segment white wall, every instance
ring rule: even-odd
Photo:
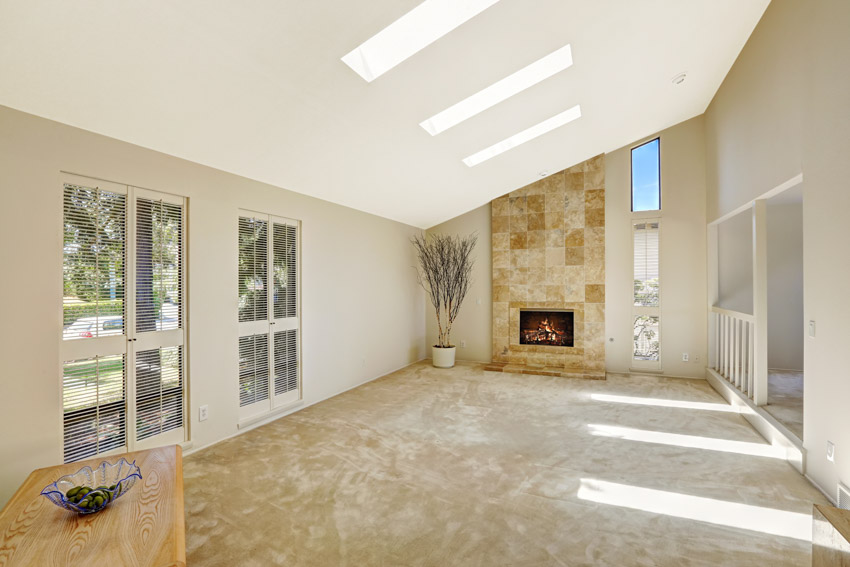
[[[457,347],[456,356],[458,360],[488,362],[492,361],[492,284],[491,207],[489,203],[478,208],[428,229],[427,233],[434,233],[465,236],[476,232],[478,236],[478,243],[474,252],[475,262],[472,277],[472,286],[454,324],[451,335],[452,341]],[[426,355],[431,356],[431,346],[435,344],[438,332],[436,319],[433,306],[426,297],[425,304],[425,320],[427,326],[425,340]],[[461,348],[461,341],[465,341],[467,347]]]
[[[845,243],[850,242],[850,136],[850,114],[846,103],[850,98],[850,73],[845,72],[850,55],[850,4],[844,0],[773,0],[705,114],[709,220],[716,218],[802,172],[805,190],[803,221],[804,271],[804,322],[816,320],[816,337],[805,339],[804,447],[807,452],[807,475],[833,497],[839,480],[850,485],[850,418],[845,406],[850,397],[850,381],[847,377],[847,348],[850,343],[850,296],[847,292],[850,269]],[[835,463],[826,459],[827,440],[836,443]]]
[[[768,286],[768,366],[772,369],[803,370],[804,353],[803,256],[803,203],[801,198],[788,202],[781,197],[767,200],[767,252]]]
[[[718,246],[718,306],[722,308],[749,314],[753,314],[753,260],[752,243],[753,229],[752,210],[747,210],[724,221],[717,226]]]
[[[633,258],[631,198],[631,148],[660,135],[662,196],[660,260],[661,318],[661,359],[663,373],[675,376],[703,377],[706,358],[706,232],[704,135],[703,120],[701,116],[684,122],[606,155],[606,337],[606,369],[612,372],[628,372],[631,365],[632,348]],[[687,351],[690,362],[682,362],[682,355]]]
[[[302,258],[303,398],[306,406],[424,357],[424,296],[415,281],[413,252],[408,240],[418,229],[5,108],[0,106],[0,290],[4,308],[0,328],[0,432],[0,503],[4,503],[32,469],[62,462],[61,368],[58,351],[62,328],[62,190],[60,170],[188,196],[189,423],[195,448],[237,433],[237,344],[236,293],[237,209],[246,208],[302,220]],[[197,422],[198,406],[209,404],[209,420]]]

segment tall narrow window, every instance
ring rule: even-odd
[[[298,221],[246,212],[238,218],[238,255],[239,393],[240,419],[249,419],[300,400],[298,281]]]
[[[184,377],[183,198],[111,183],[70,176],[64,186],[63,301],[64,323],[61,345],[63,377],[62,384],[64,435],[64,459],[69,462],[96,455],[182,442],[185,438],[184,417],[185,382]]]
[[[632,199],[632,211],[636,212],[643,211],[655,211],[661,209],[660,151],[660,137],[631,149],[631,177]]]
[[[660,291],[659,264],[660,223],[657,219],[633,221],[633,264],[634,268],[633,291],[633,367],[657,368],[660,364]]]

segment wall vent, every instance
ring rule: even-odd
[[[839,482],[838,486],[837,507],[844,509],[850,509],[850,488],[840,483]]]

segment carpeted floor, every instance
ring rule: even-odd
[[[703,381],[647,377],[595,381],[483,372],[478,365],[463,364],[445,371],[420,362],[339,396],[186,457],[184,466],[188,564],[192,566],[467,566],[694,565],[777,566],[810,564],[811,504],[827,502]]]
[[[800,439],[803,439],[803,388],[804,380],[802,371],[780,370],[770,369],[768,376],[768,403],[764,408]]]

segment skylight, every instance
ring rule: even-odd
[[[480,113],[571,66],[573,62],[570,45],[568,44],[518,71],[461,101],[424,121],[420,125],[433,136],[438,134]]]
[[[580,104],[569,109],[531,127],[468,157],[462,160],[467,166],[472,167],[503,153],[581,117]]]
[[[343,57],[344,62],[368,82],[372,81],[499,1],[500,0],[426,0]]]

